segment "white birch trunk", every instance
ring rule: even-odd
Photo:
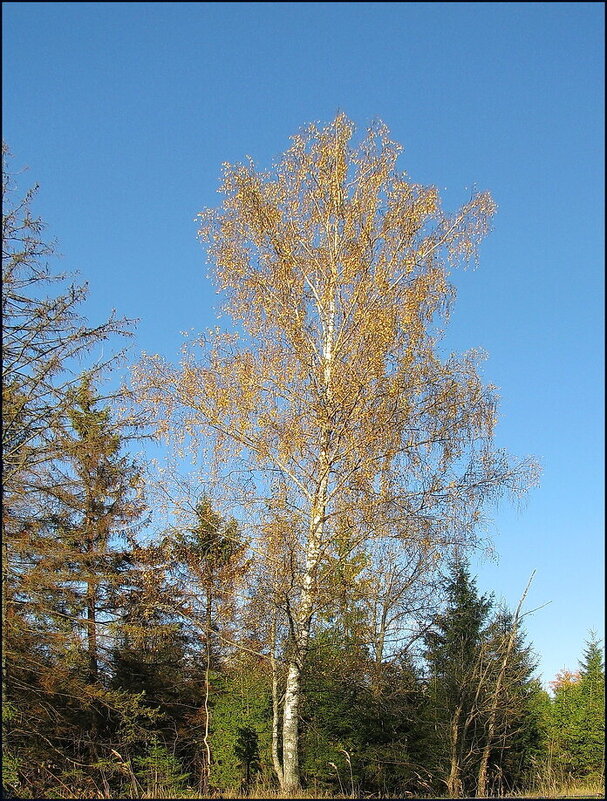
[[[300,669],[296,661],[292,661],[289,666],[286,682],[283,716],[283,754],[282,787],[283,791],[288,792],[298,791],[300,785],[298,735],[298,721],[300,690]]]
[[[279,755],[280,704],[279,699],[279,683],[278,668],[276,658],[276,613],[275,611],[271,629],[271,654],[270,654],[272,674],[272,756],[273,766],[281,786],[285,783]]]
[[[294,792],[300,788],[298,723],[301,682],[301,672],[307,655],[316,591],[316,576],[320,555],[328,499],[331,443],[333,432],[331,428],[332,380],[334,361],[335,318],[336,312],[335,291],[337,280],[336,255],[338,241],[334,241],[334,257],[330,266],[331,276],[327,313],[323,326],[323,384],[326,407],[326,421],[323,425],[318,462],[319,475],[311,510],[309,535],[306,553],[306,563],[303,577],[300,607],[293,628],[293,652],[287,673],[283,714],[283,732],[282,789],[286,792]]]
[[[298,719],[301,683],[301,672],[307,652],[314,606],[316,571],[319,562],[321,538],[327,499],[328,476],[326,470],[320,484],[318,496],[313,508],[312,522],[305,568],[300,608],[295,625],[293,651],[287,673],[283,713],[283,736],[282,741],[283,751],[281,787],[286,792],[292,792],[300,789],[298,726]]]

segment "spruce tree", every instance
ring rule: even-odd
[[[90,684],[97,683],[103,664],[103,638],[107,638],[124,572],[129,566],[128,550],[140,523],[145,507],[142,495],[142,472],[140,466],[122,449],[130,432],[112,417],[109,407],[100,407],[101,400],[89,376],[85,375],[72,395],[72,405],[68,412],[70,425],[59,437],[62,454],[48,474],[48,485],[44,493],[60,522],[54,534],[61,549],[63,564],[57,566],[56,582],[60,591],[68,591],[75,615],[86,634],[87,679]]]
[[[141,468],[122,451],[127,432],[101,404],[89,375],[84,377],[78,387],[71,390],[66,425],[56,435],[57,458],[39,471],[39,487],[29,495],[27,511],[30,519],[12,540],[13,553],[10,591],[13,602],[8,627],[9,696],[16,709],[20,726],[14,726],[9,741],[20,755],[25,777],[31,764],[48,760],[49,748],[58,775],[76,761],[92,764],[99,759],[99,747],[109,712],[131,702],[109,692],[107,650],[114,633],[116,610],[130,562],[128,540],[132,540],[145,507],[141,494]]]
[[[595,635],[591,634],[590,638],[587,642],[583,658],[580,664],[580,681],[579,690],[582,718],[581,737],[579,743],[579,757],[581,769],[588,775],[604,776],[605,756],[605,677],[603,652]]]
[[[37,186],[20,197],[10,166],[10,151],[2,144],[2,240],[2,475],[3,509],[2,537],[3,701],[8,701],[7,689],[10,667],[7,663],[11,637],[10,621],[19,602],[14,596],[25,540],[38,537],[43,526],[37,495],[48,486],[47,468],[62,453],[58,435],[65,427],[72,399],[71,391],[79,379],[74,366],[101,343],[114,335],[130,335],[128,322],[114,317],[95,325],[89,325],[82,315],[82,305],[89,293],[86,284],[68,284],[66,275],[52,271],[48,261],[54,254],[54,245],[44,238],[45,223],[32,211]],[[91,369],[92,375],[99,376],[117,357],[100,357]]]
[[[447,604],[445,611],[435,617],[433,627],[425,637],[426,648],[425,657],[429,667],[429,687],[431,714],[436,734],[435,761],[434,770],[452,798],[472,793],[475,787],[475,761],[479,750],[478,731],[480,711],[479,694],[484,667],[483,642],[492,600],[486,596],[479,596],[475,582],[465,564],[458,562],[453,567],[446,586]]]
[[[562,670],[552,683],[554,695],[551,712],[551,732],[552,748],[555,754],[557,770],[565,777],[572,778],[597,777],[604,774],[604,754],[605,732],[604,702],[605,698],[603,652],[595,635],[590,635],[578,672]]]
[[[90,326],[81,313],[88,291],[86,284],[69,283],[67,275],[55,272],[49,264],[55,246],[45,238],[43,221],[32,212],[37,186],[20,196],[11,168],[9,148],[3,143],[2,154],[2,464],[3,519],[2,528],[2,701],[10,713],[3,716],[3,756],[11,765],[19,764],[8,750],[22,732],[37,728],[49,732],[46,719],[56,720],[47,703],[51,685],[41,688],[41,675],[55,683],[54,654],[73,639],[71,610],[58,608],[53,599],[53,586],[48,573],[49,552],[59,553],[53,533],[61,522],[43,499],[51,463],[61,456],[60,434],[67,424],[72,389],[78,382],[79,361],[112,336],[130,334],[128,321],[114,317]],[[103,350],[90,371],[97,377],[118,357],[103,358]],[[65,684],[62,696],[70,702],[80,694]],[[22,705],[24,694],[32,687],[27,712]],[[20,761],[26,771],[31,769],[32,759],[26,757]],[[16,766],[9,785],[14,788],[17,774]],[[32,606],[33,591],[39,600]]]
[[[482,786],[480,773],[476,795],[485,795],[488,789],[491,795],[501,794],[522,789],[530,774],[534,762],[543,751],[543,735],[538,696],[541,691],[534,676],[536,660],[531,648],[525,641],[525,636],[516,617],[503,607],[498,610],[487,629],[484,647],[485,653],[485,670],[479,700],[479,718],[483,743],[487,759],[483,767]]]
[[[190,524],[178,524],[165,535],[160,547],[170,563],[167,579],[180,599],[175,609],[187,623],[193,634],[203,645],[202,663],[204,667],[204,695],[200,727],[203,736],[199,739],[200,793],[206,793],[211,783],[212,767],[211,738],[211,718],[213,681],[221,666],[220,652],[235,650],[229,644],[238,645],[228,634],[237,613],[236,591],[248,569],[247,545],[235,520],[225,518],[215,510],[210,499],[203,494],[190,510]]]

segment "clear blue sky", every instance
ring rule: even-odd
[[[491,190],[499,207],[493,231],[483,246],[478,271],[453,274],[459,293],[444,347],[457,350],[480,346],[489,351],[484,377],[499,386],[502,397],[498,444],[519,455],[536,454],[543,466],[542,482],[519,512],[503,503],[492,527],[499,563],[475,562],[480,586],[515,604],[533,568],[538,569],[528,606],[552,603],[526,620],[529,634],[540,656],[546,681],[564,666],[575,668],[588,628],[604,628],[603,451],[604,436],[603,347],[604,5],[597,3],[4,3],[4,136],[15,155],[15,165],[29,165],[29,180],[42,184],[37,209],[59,242],[65,268],[78,268],[91,285],[90,319],[99,319],[112,307],[140,321],[134,355],[141,349],[176,358],[182,330],[213,325],[214,292],[207,280],[193,216],[204,207],[216,204],[220,164],[250,155],[264,168],[289,145],[288,137],[309,120],[329,121],[339,108],[361,126],[380,116],[406,149],[399,164],[414,180],[438,185],[449,209],[467,200],[470,186]]]

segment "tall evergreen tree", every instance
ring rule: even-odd
[[[3,643],[9,644],[10,636],[7,626],[13,612],[11,591],[18,569],[19,556],[15,552],[15,541],[39,531],[40,523],[34,495],[47,485],[41,474],[62,450],[57,435],[64,427],[71,402],[70,390],[79,381],[73,370],[77,360],[114,334],[129,334],[127,321],[113,317],[99,325],[89,326],[81,315],[81,306],[88,293],[86,285],[66,285],[64,275],[52,272],[46,260],[54,254],[54,247],[43,239],[44,223],[31,211],[36,188],[19,197],[10,167],[8,147],[3,143],[2,164],[3,235],[2,272],[2,387],[3,591]],[[91,370],[98,375],[115,357],[99,360]],[[7,700],[6,693],[7,666],[3,649],[3,700]]]
[[[121,450],[127,433],[106,408],[99,408],[100,399],[87,375],[71,392],[66,417],[69,422],[56,436],[57,455],[54,462],[39,468],[40,486],[29,498],[30,521],[12,538],[13,568],[9,587],[13,603],[8,628],[7,658],[9,665],[8,694],[20,717],[19,736],[14,726],[9,739],[25,757],[33,748],[42,754],[49,744],[59,767],[72,760],[90,762],[98,758],[99,734],[109,708],[116,708],[116,696],[108,696],[108,667],[106,655],[121,591],[129,565],[128,544],[145,509],[141,493],[141,469]]]
[[[446,610],[435,618],[433,628],[427,633],[425,657],[430,671],[429,694],[436,735],[436,771],[446,786],[450,797],[456,797],[471,793],[475,787],[474,759],[478,756],[479,743],[478,738],[480,706],[479,695],[484,666],[483,643],[492,602],[488,596],[479,596],[475,582],[465,564],[458,562],[453,567],[446,586],[447,604]]]
[[[62,524],[59,535],[68,552],[68,567],[63,576],[66,583],[79,588],[81,611],[86,617],[86,645],[89,683],[98,681],[101,655],[98,632],[110,622],[106,616],[116,608],[114,594],[121,582],[121,574],[128,565],[128,554],[123,549],[132,538],[145,508],[142,496],[142,472],[136,462],[121,451],[127,434],[116,421],[112,420],[109,408],[99,408],[100,399],[93,387],[90,377],[85,376],[73,395],[73,404],[68,413],[71,426],[60,438],[62,457],[51,474],[47,494],[57,502]]]
[[[482,743],[476,795],[480,796],[501,794],[521,789],[542,749],[543,735],[538,695],[542,691],[534,677],[536,661],[530,646],[526,644],[518,613],[513,615],[506,609],[499,609],[487,629],[484,647],[486,665],[479,700],[479,718],[482,728],[482,736],[478,739]]]
[[[543,748],[540,691],[534,678],[535,660],[520,625],[522,605],[528,590],[523,595],[514,614],[505,609],[498,610],[490,617],[492,602],[488,596],[480,596],[466,566],[455,564],[447,585],[447,609],[435,618],[434,626],[426,638],[426,658],[430,669],[429,708],[435,728],[437,758],[435,765],[436,773],[446,785],[450,796],[499,794],[521,789]]]
[[[591,634],[590,638],[587,642],[580,668],[580,686],[579,686],[584,735],[580,742],[580,762],[585,773],[604,776],[605,762],[605,677],[603,652],[595,635]]]
[[[24,578],[30,575],[41,599],[47,589],[40,564],[46,558],[45,549],[52,546],[52,515],[39,498],[46,487],[48,467],[60,454],[59,434],[67,423],[67,414],[71,404],[70,389],[77,385],[79,360],[112,335],[130,335],[128,321],[112,317],[96,325],[89,325],[82,315],[82,305],[88,293],[86,285],[68,284],[65,275],[53,272],[48,262],[55,249],[44,237],[44,222],[31,210],[37,187],[20,196],[10,166],[10,152],[4,143],[2,153],[2,456],[3,519],[2,523],[2,692],[4,704],[13,704],[13,723],[10,737],[3,717],[3,745],[13,741],[21,722],[15,707],[20,680],[31,670],[30,678],[36,682],[38,673],[63,638],[71,636],[69,616],[50,624],[48,616],[24,610],[27,599],[22,592]],[[90,370],[98,376],[116,357],[103,358],[102,354]],[[20,661],[21,679],[14,673]],[[25,715],[25,725],[31,725],[31,716]]]
[[[177,525],[164,537],[161,548],[171,562],[169,581],[179,588],[180,599],[177,610],[191,628],[194,634],[204,645],[204,697],[202,719],[202,751],[200,792],[207,792],[211,782],[212,760],[210,740],[211,724],[210,719],[212,702],[210,698],[213,673],[219,668],[219,653],[231,639],[226,636],[237,611],[237,589],[247,571],[246,545],[235,519],[224,519],[214,508],[209,498],[203,495],[195,504],[189,525]]]

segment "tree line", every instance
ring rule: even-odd
[[[115,317],[91,326],[81,311],[88,289],[49,269],[52,251],[31,208],[33,193],[17,197],[3,148],[3,787],[13,797],[201,797],[231,790],[245,794],[260,782],[294,794],[304,788],[344,795],[485,795],[517,791],[549,777],[599,775],[603,769],[602,658],[598,642],[592,638],[578,673],[559,677],[551,697],[540,687],[522,625],[523,603],[510,612],[478,592],[466,560],[480,539],[487,506],[503,493],[522,494],[537,480],[534,460],[515,460],[493,444],[497,404],[493,387],[482,385],[476,353],[443,356],[438,325],[455,295],[447,274],[451,266],[474,257],[495,208],[488,193],[475,194],[455,215],[442,212],[436,189],[414,184],[395,168],[399,149],[379,122],[355,145],[352,122],[340,114],[327,127],[307,126],[269,174],[248,165],[225,166],[222,207],[201,213],[201,232],[234,328],[208,331],[192,343],[178,366],[147,356],[134,365],[131,385],[109,392],[107,378],[122,356],[94,359],[101,342],[131,335],[132,322]],[[134,441],[145,433],[205,456],[206,478],[176,469],[152,482],[149,466],[134,456]],[[160,528],[150,517],[162,504],[169,512]]]

